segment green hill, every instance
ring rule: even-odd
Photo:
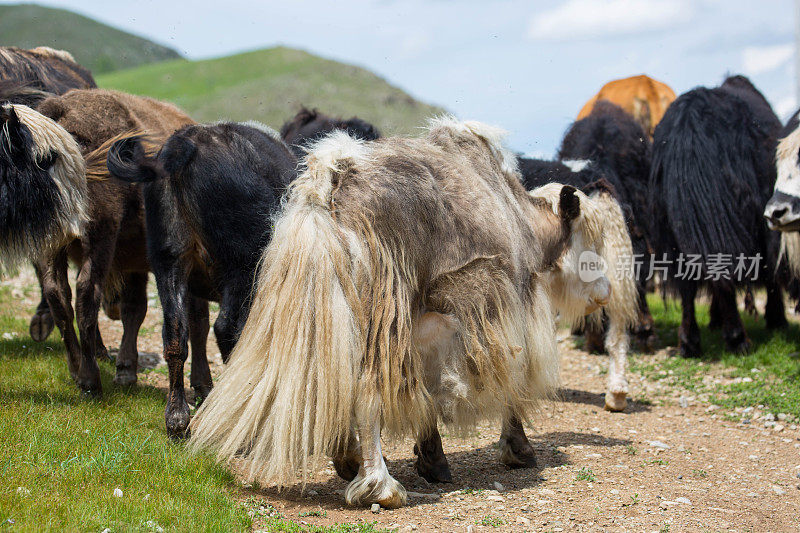
[[[214,59],[198,61],[177,60],[146,65],[134,69],[110,73],[96,78],[100,86],[153,97],[177,104],[198,121],[231,120],[259,120],[277,129],[303,105],[317,108],[326,113],[346,117],[356,115],[375,124],[384,133],[414,133],[431,115],[442,112],[441,108],[422,103],[365,69],[321,58],[303,51],[282,47],[278,47]]]
[[[174,50],[145,39],[111,27],[75,13],[60,9],[48,8],[32,4],[0,5],[0,45],[27,48],[39,46],[48,46],[69,51],[80,64],[90,69],[95,75],[115,70],[134,67],[147,63],[179,58],[180,54]]]

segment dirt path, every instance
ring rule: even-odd
[[[731,413],[641,375],[631,374],[632,398],[649,400],[631,402],[625,414],[602,411],[606,358],[576,351],[572,337],[561,341],[563,390],[560,400],[550,404],[527,430],[540,462],[537,470],[509,470],[497,462],[498,423],[482,425],[467,438],[444,436],[444,445],[455,480],[452,484],[432,486],[416,475],[411,441],[385,443],[384,451],[390,472],[409,490],[409,506],[395,511],[347,508],[342,495],[346,484],[329,469],[319,474],[301,495],[298,486],[279,493],[271,489],[241,491],[254,509],[256,529],[265,525],[262,516],[271,513],[303,523],[319,525],[363,521],[407,531],[800,531],[800,430],[789,421],[764,422],[756,405],[751,413]],[[152,307],[145,322],[140,344],[143,365],[160,364],[160,310]],[[101,330],[108,346],[118,345],[122,326],[102,316]],[[163,386],[167,381],[161,367],[141,374],[141,381]],[[215,374],[222,369],[212,334],[208,346]],[[17,292],[16,296],[35,306],[35,292]],[[642,358],[668,358],[666,349]],[[155,290],[150,288],[151,305],[155,305]],[[20,278],[20,288],[28,284]]]

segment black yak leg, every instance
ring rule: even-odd
[[[765,284],[767,296],[765,311],[765,319],[767,328],[772,329],[785,328],[788,324],[786,317],[783,296],[783,292],[779,285],[773,279]]]
[[[190,410],[185,396],[184,379],[184,367],[188,354],[188,329],[187,324],[188,288],[184,265],[176,259],[162,272],[157,272],[156,277],[163,313],[162,337],[164,356],[169,371],[169,389],[165,411],[165,419],[167,434],[173,438],[182,438],[186,436],[190,417]]]
[[[362,455],[359,443],[355,431],[351,427],[350,435],[346,446],[340,450],[333,454],[332,461],[337,474],[344,480],[351,481],[357,476],[362,460]]]
[[[746,334],[737,306],[735,288],[729,284],[718,284],[713,287],[714,294],[719,300],[719,305],[720,317],[722,321],[722,334],[729,351],[736,353],[746,353],[750,348],[751,344]]]
[[[38,265],[34,264],[34,267],[41,291],[41,299],[33,316],[30,321],[29,330],[30,337],[35,341],[42,342],[48,338],[55,325],[54,319],[44,293],[44,287],[42,279],[43,275]]]
[[[81,355],[80,345],[73,325],[74,317],[74,311],[71,303],[72,295],[68,280],[68,261],[66,249],[58,250],[52,257],[39,263],[37,267],[41,275],[43,294],[52,313],[53,320],[60,332],[66,347],[69,371],[73,380],[77,381]]]
[[[640,351],[650,353],[655,349],[657,339],[655,333],[654,320],[650,311],[646,296],[646,288],[644,283],[639,283],[637,288],[639,299],[638,322],[634,328],[634,334]]]
[[[723,323],[721,307],[720,300],[719,296],[714,292],[711,296],[711,300],[709,310],[709,318],[710,316],[708,327],[711,330],[721,329]]]
[[[430,483],[448,483],[452,482],[452,476],[447,459],[443,450],[442,439],[435,424],[425,434],[418,438],[414,448],[414,452],[417,456],[416,467],[418,474]]]
[[[102,395],[102,388],[99,369],[96,358],[99,352],[105,348],[101,344],[98,326],[98,320],[105,283],[111,266],[118,226],[111,221],[104,222],[90,225],[81,240],[82,258],[76,284],[76,313],[81,345],[82,356],[78,377],[78,386],[84,393],[94,396]]]
[[[209,304],[207,300],[190,294],[188,307],[189,335],[192,362],[190,372],[190,383],[195,393],[195,405],[200,406],[213,388],[213,384],[207,357],[207,341],[210,328],[209,321]]]
[[[504,417],[502,431],[499,443],[501,451],[500,462],[511,468],[533,468],[537,466],[537,462],[534,450],[526,436],[520,419],[514,415]]]
[[[679,289],[682,307],[682,320],[678,331],[680,355],[683,357],[699,357],[702,353],[699,328],[696,320],[695,309],[695,298],[697,290],[697,284],[690,281],[685,281],[680,284]]]
[[[137,380],[138,364],[138,353],[137,342],[139,329],[146,315],[147,309],[147,297],[146,293],[147,273],[137,272],[125,274],[122,290],[120,306],[120,313],[123,325],[123,335],[116,363],[115,383],[125,386],[135,384]]]
[[[586,351],[590,353],[600,354],[605,353],[605,337],[607,330],[607,322],[591,320],[586,323],[584,327],[585,345]]]
[[[250,302],[249,295],[252,289],[252,283],[251,276],[241,275],[223,289],[220,304],[220,311],[217,319],[214,324],[214,333],[224,362],[227,363],[241,332],[249,312]]]

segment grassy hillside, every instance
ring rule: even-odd
[[[176,103],[198,121],[229,120],[258,120],[277,128],[302,105],[318,108],[326,113],[348,117],[356,115],[375,124],[385,133],[412,133],[431,115],[443,110],[420,102],[365,69],[321,58],[300,50],[277,47],[215,59],[196,61],[179,60],[147,65],[134,69],[112,73],[98,77],[99,86],[155,97]]]
[[[46,46],[70,51],[79,63],[88,68],[96,75],[105,72],[134,67],[148,63],[179,58],[180,54],[174,50],[66,10],[43,7],[31,4],[0,5],[0,45],[27,48]]]

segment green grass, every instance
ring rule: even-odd
[[[92,531],[146,531],[159,526],[167,530],[203,531],[246,530],[251,525],[247,512],[236,501],[232,476],[208,458],[190,455],[181,444],[168,441],[163,428],[164,393],[150,387],[142,386],[122,391],[111,383],[113,368],[105,363],[101,367],[105,396],[99,401],[82,399],[69,377],[63,346],[57,334],[45,343],[34,343],[28,338],[26,313],[15,313],[7,287],[0,287],[0,331],[18,333],[13,340],[0,339],[0,500],[0,525],[13,525],[13,531]],[[122,489],[123,498],[114,497],[114,488]]]
[[[356,115],[377,125],[384,134],[402,133],[415,134],[429,116],[442,112],[439,108],[422,103],[365,69],[322,58],[300,50],[277,47],[220,58],[198,61],[177,60],[151,64],[130,70],[114,72],[98,77],[99,86],[170,101],[180,106],[197,121],[234,120],[258,120],[277,129],[297,112],[300,106],[315,107],[328,114],[347,117]]]
[[[577,472],[575,480],[580,481],[594,482],[596,479],[595,475],[590,467],[583,467]]]
[[[0,5],[0,45],[27,48],[39,46],[48,46],[69,51],[79,63],[97,74],[180,57],[175,50],[98,22],[67,10],[50,8],[31,4]]]
[[[645,355],[636,357],[632,369],[643,373],[652,379],[659,379],[694,393],[709,392],[714,403],[729,408],[764,405],[767,410],[776,413],[789,413],[800,418],[800,332],[800,328],[794,321],[786,329],[774,331],[766,329],[763,316],[755,317],[742,313],[744,325],[753,344],[751,352],[743,355],[727,352],[720,330],[712,331],[707,328],[709,318],[707,305],[697,305],[697,314],[704,354],[700,359],[685,359],[678,356],[671,357],[662,362],[653,362]],[[648,299],[662,345],[677,346],[677,332],[681,319],[681,311],[678,302],[664,303],[658,296],[650,295]],[[703,383],[703,377],[713,365],[721,371],[722,375],[728,378],[751,378],[751,382],[742,382],[716,386]]]

